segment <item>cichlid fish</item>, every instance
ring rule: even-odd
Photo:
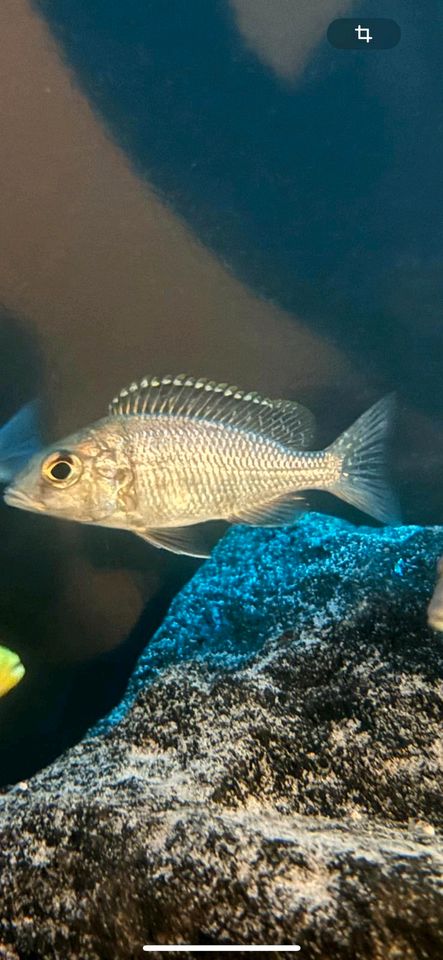
[[[180,375],[176,377],[148,378],[121,391],[109,406],[109,415],[34,457],[8,488],[4,496],[9,505],[77,521],[129,530],[161,548],[196,556],[209,555],[201,543],[201,524],[214,519],[269,527],[291,523],[302,506],[301,491],[312,489],[327,490],[384,522],[395,517],[395,503],[382,478],[383,452],[392,398],[382,399],[326,450],[307,451],[313,435],[313,417],[304,407],[292,401],[267,399],[220,383]]]
[[[437,630],[443,631],[443,556],[439,561],[437,569],[438,575],[437,583],[430,603],[428,609],[428,622],[430,626]]]
[[[25,669],[18,655],[4,646],[0,646],[0,697],[2,697],[17,685],[21,680],[25,673]]]
[[[7,483],[41,447],[38,437],[37,409],[35,403],[30,403],[25,406],[4,425],[0,429],[0,483]]]

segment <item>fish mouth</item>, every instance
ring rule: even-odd
[[[26,495],[24,492],[13,488],[7,488],[4,494],[4,499],[7,505],[33,512],[41,512],[44,508]]]

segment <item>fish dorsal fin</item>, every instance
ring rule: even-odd
[[[183,374],[178,376],[148,377],[121,390],[109,406],[109,414],[117,416],[127,415],[178,416],[213,421],[235,427],[247,429],[294,448],[303,448],[311,443],[314,432],[314,418],[306,408],[292,401],[267,399],[256,393],[243,391],[224,383],[219,384],[204,378],[197,379]]]
[[[234,523],[248,524],[254,526],[268,526],[272,527],[289,525],[293,524],[299,513],[304,512],[307,508],[307,504],[303,497],[291,493],[264,503],[255,505],[254,507],[248,508],[228,517],[229,522]]]

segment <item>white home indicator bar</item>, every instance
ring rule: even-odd
[[[261,945],[257,946],[251,945],[214,945],[212,946],[202,945],[175,944],[177,945],[144,945],[143,950],[147,952],[183,952],[187,951],[200,952],[234,952],[238,951],[245,952],[267,952],[271,951],[278,952],[287,951],[296,952],[301,950],[300,946],[296,944],[289,945],[287,944]]]

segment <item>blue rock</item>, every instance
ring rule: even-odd
[[[402,615],[402,632],[405,642],[409,617],[411,631],[415,630],[417,620],[429,637],[430,633],[426,626],[426,607],[433,588],[437,560],[443,551],[443,527],[402,526],[378,528],[354,526],[347,522],[321,514],[307,513],[293,527],[269,528],[234,527],[218,544],[212,555],[174,601],[162,626],[140,658],[123,703],[112,712],[107,723],[119,721],[137,693],[168,665],[185,660],[202,661],[211,669],[234,670],[259,653],[265,641],[292,632],[294,644],[302,646],[315,644],[329,636],[336,626],[344,623],[364,631],[365,612],[369,611],[374,630],[379,635],[396,611]]]

